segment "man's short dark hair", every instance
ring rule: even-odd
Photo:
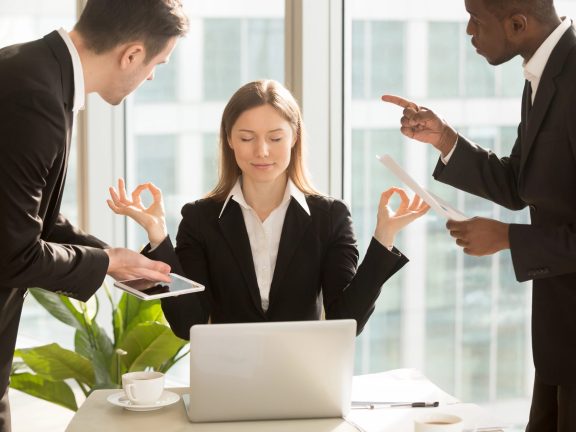
[[[146,51],[146,61],[150,60],[163,50],[170,39],[174,37],[184,36],[188,29],[188,20],[183,11],[181,2],[177,0],[88,0],[75,28],[83,38],[88,48],[98,54],[106,52],[121,44],[139,41],[144,44]]]
[[[554,17],[555,11],[553,0],[484,0],[486,6],[493,14],[499,18],[503,18],[515,13],[526,13],[542,22],[546,22],[552,17]]]

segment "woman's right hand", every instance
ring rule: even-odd
[[[114,187],[110,187],[109,190],[111,199],[106,200],[108,205],[114,213],[130,217],[139,224],[147,231],[150,243],[154,247],[161,243],[167,237],[167,230],[165,218],[165,213],[161,190],[149,182],[137,186],[131,194],[131,199],[129,199],[126,192],[124,178],[118,179],[118,192]],[[153,198],[153,203],[148,207],[144,207],[141,201],[141,195],[145,190],[149,191]]]

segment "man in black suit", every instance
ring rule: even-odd
[[[464,0],[470,17],[467,28],[474,48],[492,65],[501,64],[520,54],[524,60],[525,85],[517,140],[510,155],[502,158],[468,141],[431,110],[395,96],[384,95],[382,99],[404,107],[401,130],[406,136],[434,145],[442,154],[434,173],[435,179],[493,201],[510,209],[530,208],[531,225],[509,224],[484,218],[475,218],[462,222],[448,221],[447,228],[465,253],[480,256],[510,249],[517,281],[533,280],[532,335],[533,354],[536,372],[528,431],[576,431],[576,425],[576,262],[576,68],[576,33],[569,18],[558,18],[552,0]]]
[[[72,226],[59,212],[69,156],[70,134],[75,113],[83,106],[85,94],[96,92],[109,103],[117,105],[144,81],[152,79],[156,65],[167,61],[179,37],[187,32],[187,21],[179,0],[89,0],[74,30],[68,33],[64,30],[55,31],[36,41],[7,47],[0,50],[0,330],[0,432],[10,431],[10,420],[7,389],[13,354],[24,295],[27,287],[39,287],[85,301],[101,286],[106,274],[119,279],[141,277],[167,281],[169,268],[166,264],[152,261],[137,253],[123,248],[108,248],[106,244]]]

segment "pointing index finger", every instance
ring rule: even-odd
[[[420,107],[415,103],[399,96],[393,95],[383,95],[381,98],[382,101],[394,104],[403,108],[410,108],[416,111],[419,111]]]

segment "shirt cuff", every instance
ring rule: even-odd
[[[446,165],[447,165],[456,148],[458,141],[458,137],[457,135],[456,141],[453,146],[451,150],[446,156],[442,156],[441,154],[440,158],[443,164]]]

